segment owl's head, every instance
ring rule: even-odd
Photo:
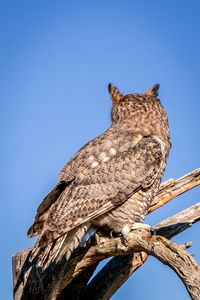
[[[149,89],[144,93],[136,93],[124,95],[120,93],[120,91],[116,87],[111,84],[108,85],[108,90],[113,103],[112,110],[112,120],[114,123],[117,122],[122,122],[140,115],[140,117],[146,115],[151,111],[153,107],[157,106],[156,109],[158,109],[158,107],[162,107],[159,100],[157,98],[158,94],[159,84],[154,85],[154,86]]]
[[[150,88],[144,93],[136,93],[125,95],[121,94],[117,88],[111,84],[108,85],[108,90],[113,103],[112,110],[112,124],[118,126],[122,128],[133,130],[140,133],[144,136],[152,135],[156,135],[163,138],[164,132],[168,132],[166,138],[168,139],[169,134],[168,127],[168,122],[166,113],[158,98],[157,99],[158,93],[159,85],[157,84]]]

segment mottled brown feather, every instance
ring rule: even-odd
[[[67,185],[68,185],[72,182],[60,181],[52,190],[44,199],[37,209],[37,213],[35,217],[34,223],[30,228],[27,233],[28,238],[29,237],[32,237],[37,235],[41,232],[43,225],[43,224],[46,219],[46,213],[47,211],[50,207],[58,198],[62,192],[63,192]]]
[[[117,232],[122,232],[125,225],[131,226],[136,222],[143,222],[149,206],[157,190],[164,171],[171,144],[169,133],[167,116],[160,102],[157,98],[158,85],[153,86],[144,94],[137,94],[121,95],[118,89],[110,84],[108,88],[113,103],[112,112],[112,125],[107,131],[90,141],[75,154],[61,170],[58,184],[46,197],[38,209],[34,224],[29,231],[29,235],[40,233],[33,252],[38,253],[37,249],[52,244],[48,257],[49,263],[56,257],[61,259],[65,253],[71,254],[90,227],[95,228],[102,232],[113,230]],[[40,256],[40,262],[45,260],[48,252],[44,250],[44,259]]]

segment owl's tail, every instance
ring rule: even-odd
[[[56,262],[60,261],[65,255],[66,260],[69,260],[74,250],[79,246],[83,239],[85,235],[86,235],[90,228],[90,223],[88,222],[83,225],[72,230],[62,239],[62,242],[61,242],[54,258],[54,259]]]
[[[36,243],[32,251],[30,259],[32,261],[35,257],[37,260],[37,265],[43,268],[47,268],[50,264],[50,263],[54,262],[56,263],[60,261],[65,257],[66,260],[69,260],[74,250],[77,249],[80,244],[84,239],[85,235],[90,231],[91,224],[88,222],[68,232],[52,242],[43,248],[39,248],[39,241],[37,242]]]

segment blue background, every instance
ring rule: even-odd
[[[33,220],[37,206],[43,198],[56,183],[59,171],[68,159],[85,143],[109,127],[111,103],[107,90],[107,83],[112,82],[124,93],[143,92],[157,82],[160,83],[159,97],[168,114],[172,141],[172,147],[164,178],[177,178],[200,166],[199,150],[200,106],[199,86],[200,82],[200,20],[199,16],[200,6],[198,1],[52,1],[17,1],[0,1],[0,80],[1,176],[1,237],[0,258],[1,272],[0,277],[1,299],[12,299],[12,289],[11,255],[34,244],[35,239],[27,239],[26,233]],[[152,299],[156,300],[177,299],[185,300],[189,298],[184,286],[174,272],[155,259],[149,258],[147,262],[135,273],[113,297],[113,299]],[[198,187],[172,201],[146,218],[146,222],[152,225],[198,202],[200,193]],[[195,254],[196,259],[200,264],[200,246],[199,241],[200,223],[173,239],[178,243],[193,241],[193,245],[189,251]]]

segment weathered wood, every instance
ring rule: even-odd
[[[193,188],[198,185],[200,185],[200,168],[197,169],[176,180],[172,179],[172,178],[168,180],[161,184],[158,192],[152,203],[152,204],[149,209],[149,213],[161,207],[168,202],[177,196]]]
[[[70,282],[78,276],[81,276],[82,272],[88,268],[93,271],[95,265],[101,260],[107,257],[118,255],[131,254],[136,251],[141,251],[140,246],[135,244],[135,247],[130,248],[123,245],[120,238],[114,238],[110,239],[101,237],[99,245],[95,245],[95,240],[84,248],[78,249],[74,253],[69,262],[66,262],[64,258],[60,264],[51,264],[48,268],[44,270],[36,265],[35,259],[31,264],[28,259],[31,249],[31,248],[23,250],[13,256],[13,269],[14,291],[15,300],[24,299],[58,299],[61,292]],[[200,168],[175,181],[171,180],[166,183],[162,184],[155,200],[153,203],[153,210],[158,209],[158,203],[162,204],[162,205],[179,194],[199,184],[200,184]],[[133,236],[131,236],[131,245],[133,246]],[[154,255],[146,249],[145,251],[150,254]],[[166,190],[167,197],[165,197],[165,192]],[[87,283],[83,280],[84,284]]]
[[[170,241],[160,236],[151,237],[151,243],[148,244],[148,250],[145,245],[144,251],[148,254],[153,256],[163,263],[167,265],[176,272],[176,273],[183,282],[192,300],[200,300],[200,268],[197,264],[192,255],[188,253],[184,250],[187,245],[181,246]]]
[[[95,270],[98,263],[92,265],[88,268],[84,270],[83,271],[80,275],[75,278],[71,283],[64,288],[58,298],[58,300],[67,300],[65,299],[75,300],[79,299],[79,298],[81,294]],[[94,300],[94,297],[93,298]]]
[[[82,293],[80,300],[81,299],[93,299],[91,296],[95,294],[95,300],[109,299],[130,276],[133,273],[147,260],[149,254],[143,252],[136,253],[112,258],[98,273],[92,280]],[[164,220],[153,227],[156,231],[156,234],[159,234],[165,237],[170,238],[191,227],[192,225],[200,220],[200,203],[197,204],[176,214],[173,216]]]

